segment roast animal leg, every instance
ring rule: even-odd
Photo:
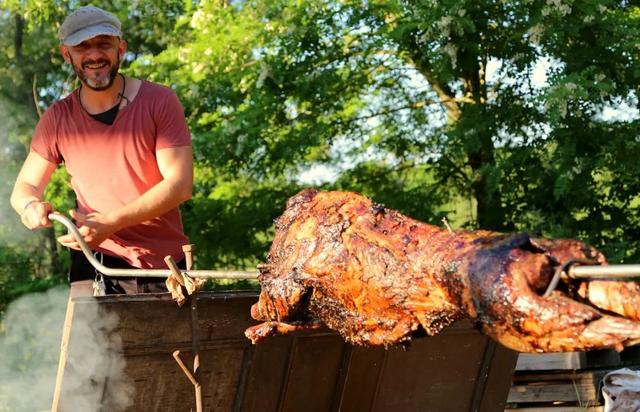
[[[590,303],[599,308],[606,311],[615,313],[632,320],[640,321],[640,285],[634,282],[607,280],[593,280],[583,282],[582,281],[577,292]]]
[[[248,328],[245,332],[245,336],[251,340],[253,344],[255,344],[270,336],[284,334],[291,332],[303,330],[318,329],[323,325],[319,322],[303,323],[288,323],[273,321],[269,321]]]

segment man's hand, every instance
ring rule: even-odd
[[[106,239],[115,232],[120,229],[113,220],[108,217],[108,215],[96,212],[88,214],[83,214],[72,209],[69,213],[74,220],[83,239],[91,249],[95,249]],[[64,246],[77,250],[81,250],[80,245],[74,236],[70,233],[57,238],[58,242]]]
[[[43,202],[34,200],[27,203],[21,215],[21,221],[26,227],[32,230],[38,228],[47,227],[51,226],[51,222],[48,218],[48,216],[53,210],[52,206],[47,202]]]

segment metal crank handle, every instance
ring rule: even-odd
[[[171,269],[130,269],[110,268],[103,265],[94,257],[93,253],[86,243],[73,222],[65,216],[57,212],[52,212],[47,217],[52,221],[56,221],[64,225],[68,230],[77,240],[83,253],[87,259],[96,270],[106,276],[128,276],[158,278],[166,278],[172,274]],[[205,270],[181,270],[181,273],[193,278],[210,279],[256,279],[259,272],[247,271],[227,271]]]

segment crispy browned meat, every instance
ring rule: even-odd
[[[467,317],[475,320],[482,331],[509,348],[524,352],[576,351],[610,347],[619,349],[640,340],[640,324],[637,320],[640,291],[635,283],[595,281],[573,284],[563,283],[547,298],[541,296],[557,266],[573,258],[591,259],[606,265],[603,254],[579,241],[534,239],[525,234],[504,234],[486,231],[453,231],[422,223],[375,204],[365,197],[352,193],[305,190],[291,198],[284,213],[276,222],[276,234],[266,263],[260,266],[260,282],[262,287],[259,302],[252,307],[252,317],[266,322],[248,329],[245,334],[255,343],[269,335],[316,326],[321,322],[337,331],[349,342],[368,345],[392,345],[406,341],[422,329],[429,335],[434,335],[456,320]]]

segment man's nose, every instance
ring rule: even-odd
[[[84,51],[84,53],[83,60],[87,61],[88,60],[101,60],[108,59],[108,56],[104,51],[97,47],[91,47]]]

